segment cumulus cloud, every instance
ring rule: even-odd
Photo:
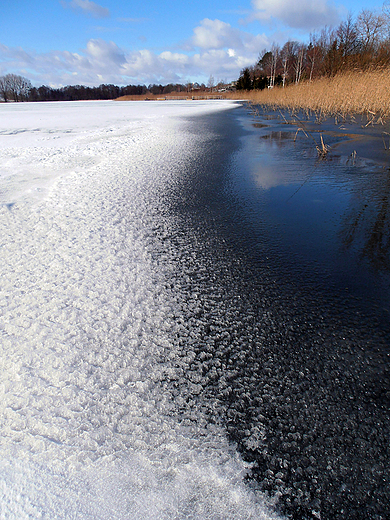
[[[212,20],[205,18],[207,19],[202,20],[199,26],[194,29],[194,36],[192,40],[193,45],[202,48],[209,49],[211,48],[218,49],[240,45],[240,40],[239,31],[233,28],[229,24],[217,19],[216,20]]]
[[[179,53],[173,53],[170,51],[163,51],[159,56],[161,59],[167,62],[171,63],[175,65],[180,64],[184,65],[189,63],[189,56],[185,54]]]
[[[268,21],[272,19],[279,21],[291,28],[314,30],[324,26],[336,24],[339,20],[340,14],[336,7],[327,0],[299,0],[299,2],[293,2],[290,0],[252,0],[254,12],[250,18],[264,21]]]
[[[37,86],[45,84],[55,87],[71,84],[97,85],[101,83],[113,83],[119,85],[145,83],[160,83],[165,84],[175,82],[185,83],[189,81],[206,81],[211,74],[217,79],[236,79],[243,67],[251,65],[256,61],[260,50],[270,44],[264,35],[255,35],[233,28],[223,21],[205,19],[194,29],[193,36],[187,43],[185,51],[172,49],[158,52],[147,49],[137,50],[122,50],[116,43],[102,39],[90,39],[80,52],[54,51],[47,53],[27,52],[19,48],[9,48],[0,44],[0,61],[3,73],[12,72],[28,77]]]
[[[229,24],[218,19],[212,20],[206,18],[200,22],[200,25],[193,30],[194,34],[193,38],[189,41],[189,48],[195,47],[206,51],[208,50],[225,49],[229,51],[229,55],[243,53],[249,54],[258,53],[263,48],[270,44],[268,37],[263,34],[256,35],[234,28]]]
[[[86,52],[89,57],[98,63],[102,64],[123,65],[126,61],[125,55],[117,45],[113,41],[107,42],[101,39],[90,39],[87,44]]]
[[[110,16],[110,13],[108,9],[101,6],[90,0],[72,0],[69,2],[62,1],[62,5],[65,7],[69,7],[76,10],[81,9],[83,12],[96,18],[106,18]]]

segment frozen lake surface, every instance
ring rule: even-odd
[[[171,260],[158,241],[172,226],[164,202],[164,192],[202,150],[202,141],[211,138],[206,134],[197,139],[186,130],[183,117],[231,109],[231,105],[217,103],[157,104],[110,103],[2,104],[0,137],[1,189],[1,391],[0,502],[1,518],[13,519],[34,518],[149,519],[170,518],[269,518],[262,499],[247,491],[242,482],[247,469],[219,425],[208,423],[198,399],[201,376],[193,367],[195,334],[182,319],[183,295],[170,285]],[[175,337],[188,337],[185,347],[176,342]]]
[[[279,517],[272,507],[296,519],[387,518],[389,499],[389,326],[388,172],[377,165],[335,155],[319,163],[303,139],[293,140],[296,130],[265,114],[254,121],[246,109],[228,101],[166,102],[82,102],[0,105],[1,350],[0,365],[0,518],[129,519],[269,519]]]

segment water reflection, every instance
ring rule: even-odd
[[[286,140],[290,140],[294,138],[294,134],[292,132],[286,131],[282,131],[278,130],[280,131],[272,131],[265,135],[261,136],[262,139],[274,142],[278,144],[283,145]]]
[[[255,122],[257,123],[252,123],[252,126],[256,128],[264,128],[268,126],[268,125],[261,123],[259,123]]]
[[[283,258],[287,277],[292,280],[296,276],[310,287],[321,287],[325,294],[331,287],[342,299],[346,293],[360,300],[370,302],[365,306],[370,307],[374,301],[383,309],[389,308],[390,266],[390,201],[390,172],[384,173],[382,161],[375,164],[375,151],[369,156],[359,155],[351,155],[350,150],[356,143],[348,143],[347,137],[327,127],[326,142],[333,146],[325,160],[320,160],[313,144],[304,136],[294,140],[296,131],[276,121],[265,127],[254,127],[252,123],[243,143],[243,149],[236,161],[238,174],[233,178],[232,186],[249,226],[248,239],[255,252],[264,250],[267,241],[266,249]]]
[[[276,123],[268,128],[253,128],[251,135],[246,136],[237,164],[244,165],[236,174],[235,189],[247,228],[242,234],[250,246],[245,265],[254,257],[258,271],[250,266],[248,273],[240,274],[241,286],[250,288],[252,309],[247,303],[234,323],[248,316],[245,326],[248,342],[242,341],[244,334],[239,332],[240,342],[233,368],[240,373],[233,384],[228,419],[229,432],[247,460],[253,463],[253,476],[264,491],[279,494],[283,509],[290,518],[340,520],[347,518],[383,518],[388,510],[389,446],[385,440],[389,436],[390,374],[388,369],[389,349],[389,301],[390,173],[385,173],[374,152],[363,154],[366,143],[359,142],[358,154],[353,153],[357,143],[337,132],[326,133],[326,141],[333,149],[323,161],[318,160],[313,142],[304,137],[293,141],[296,130],[289,133],[287,125]],[[264,445],[258,439],[259,432],[265,435]],[[252,321],[257,329],[250,331]]]
[[[211,422],[220,418],[231,440],[251,467],[254,487],[270,494],[289,518],[304,520],[331,520],[387,518],[389,499],[389,416],[390,392],[388,315],[379,323],[378,302],[389,304],[388,273],[380,276],[368,269],[366,262],[357,263],[357,246],[364,248],[364,233],[355,234],[350,247],[346,248],[340,235],[351,209],[372,204],[380,212],[382,198],[390,189],[383,190],[383,172],[329,160],[318,162],[306,153],[308,141],[288,139],[279,147],[279,140],[261,139],[262,135],[279,130],[277,123],[271,128],[254,127],[248,117],[238,118],[245,130],[240,147],[235,149],[234,114],[227,114],[208,122],[223,139],[210,141],[200,158],[179,177],[183,185],[176,198],[170,200],[178,227],[174,232],[172,243],[178,243],[176,274],[187,312],[182,319],[192,327],[188,336],[179,339],[194,357],[187,372],[190,377],[200,370],[204,387],[195,399],[209,415]],[[203,132],[198,118],[193,131]],[[382,220],[373,212],[373,221]],[[375,227],[385,235],[386,228]]]
[[[374,190],[370,190],[368,199],[366,191],[354,199],[345,218],[344,225],[341,232],[342,241],[346,248],[356,248],[360,253],[360,257],[368,260],[372,268],[378,271],[390,271],[390,172],[388,172],[382,183],[376,185]]]
[[[262,189],[267,190],[281,186],[286,186],[294,183],[294,179],[292,179],[286,176],[286,171],[283,169],[277,169],[274,164],[267,164],[263,163],[261,167],[254,166],[252,173],[253,178],[255,183],[257,187]]]

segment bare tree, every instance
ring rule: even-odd
[[[307,48],[306,53],[307,65],[309,68],[309,82],[312,81],[315,70],[319,68],[320,63],[322,55],[321,48],[317,40],[317,36],[314,34],[310,34],[310,42]]]
[[[7,74],[6,76],[0,77],[0,92],[5,102],[12,98],[16,102],[26,100],[29,92],[32,87],[31,82],[27,79],[21,76],[13,74]]]
[[[290,62],[292,58],[293,54],[294,42],[293,42],[289,40],[285,43],[280,52],[281,62],[283,71],[282,74],[282,83],[283,87],[285,87],[286,81],[288,75]]]
[[[335,30],[330,27],[325,26],[315,38],[316,45],[318,49],[317,64],[317,69],[319,70],[320,74],[331,75],[334,73],[334,51],[337,46]]]
[[[359,32],[356,25],[353,21],[350,14],[345,21],[341,22],[336,31],[336,36],[338,43],[339,51],[344,63],[349,59],[355,56],[359,51],[361,47],[361,42],[359,36]]]
[[[374,52],[385,35],[386,25],[387,25],[385,12],[378,14],[372,11],[364,10],[358,15],[356,25],[362,44],[364,52]]]
[[[270,82],[270,86],[272,89],[275,85],[276,71],[279,59],[280,52],[280,48],[277,44],[273,44],[271,50],[271,67]]]
[[[207,85],[211,93],[213,90],[215,82],[214,77],[211,73],[208,80],[208,84]]]
[[[302,74],[303,68],[304,59],[306,52],[306,48],[304,44],[300,44],[298,48],[296,57],[294,65],[295,75],[295,83],[297,84],[300,82]]]
[[[8,83],[5,76],[1,76],[0,79],[0,94],[3,98],[4,102],[7,102],[8,100]]]

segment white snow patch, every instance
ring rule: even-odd
[[[165,219],[158,190],[180,172],[191,154],[199,153],[199,142],[185,130],[182,117],[232,108],[230,102],[145,103],[71,102],[0,105],[0,188],[0,249],[1,253],[0,322],[1,345],[0,368],[0,519],[206,519],[273,518],[262,497],[249,492],[242,480],[247,468],[219,428],[209,425],[198,409],[196,420],[179,421],[178,407],[166,379],[177,378],[187,366],[171,337],[181,329],[176,319],[181,295],[172,294],[164,282],[170,267],[154,260],[153,225]]]

